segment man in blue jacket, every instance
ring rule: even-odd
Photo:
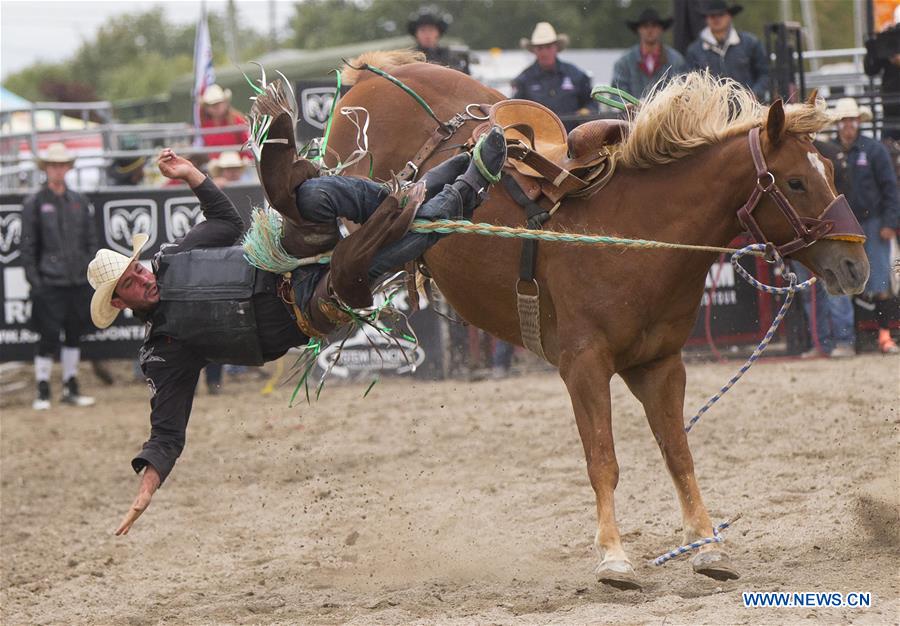
[[[733,17],[742,11],[743,7],[739,5],[728,6],[724,0],[712,0],[705,5],[702,11],[706,19],[707,27],[701,31],[699,38],[688,47],[686,55],[688,69],[707,69],[716,76],[729,77],[751,89],[759,101],[765,101],[769,78],[768,59],[763,46],[759,39],[750,33],[736,30],[733,26]]]
[[[521,39],[520,46],[535,54],[535,61],[511,82],[514,90],[513,98],[535,101],[545,106],[558,115],[585,114],[597,110],[596,102],[591,99],[591,80],[585,73],[573,64],[562,61],[557,58],[558,53],[568,45],[569,39],[565,34],[557,34],[552,25],[547,22],[540,22],[536,26],[530,39]]]
[[[900,349],[890,336],[888,325],[891,317],[890,266],[890,241],[895,238],[900,227],[900,201],[898,197],[896,177],[888,151],[882,143],[860,133],[860,122],[871,120],[871,113],[859,107],[853,98],[841,98],[831,113],[838,127],[838,144],[841,150],[834,161],[836,185],[846,196],[867,237],[865,246],[870,265],[870,274],[865,293],[874,302],[879,329],[878,345],[882,353],[899,353]]]
[[[632,47],[615,63],[612,82],[613,86],[623,90],[638,98],[645,96],[651,87],[662,79],[666,79],[684,71],[685,60],[678,51],[662,43],[663,34],[672,24],[672,18],[661,18],[655,9],[649,8],[643,11],[635,21],[626,21],[627,26],[638,35],[639,44]]]

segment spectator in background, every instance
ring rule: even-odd
[[[209,173],[215,184],[219,187],[243,183],[247,164],[238,152],[232,151],[226,151],[221,153],[219,157],[210,161],[209,166]]]
[[[34,363],[37,392],[33,405],[34,410],[45,410],[51,407],[50,379],[54,357],[59,354],[61,364],[63,387],[62,402],[74,406],[88,406],[94,404],[94,398],[81,395],[77,378],[80,356],[80,337],[89,327],[90,302],[92,294],[86,279],[86,269],[98,247],[92,206],[86,197],[67,188],[64,175],[73,167],[75,158],[62,143],[53,143],[37,162],[38,167],[46,173],[46,183],[38,192],[24,200],[22,217],[21,259],[30,288],[32,307],[31,326],[39,335]],[[61,348],[60,343],[61,331],[66,336]]]
[[[688,47],[686,58],[688,69],[708,69],[713,75],[731,78],[753,91],[759,101],[765,101],[769,78],[768,59],[762,44],[758,38],[747,32],[738,32],[733,26],[733,17],[741,12],[743,8],[740,4],[728,6],[724,0],[710,0],[703,9],[707,27],[701,31],[699,38]]]
[[[895,354],[900,350],[890,335],[889,322],[891,318],[890,268],[890,243],[897,235],[897,230],[900,225],[900,203],[897,192],[897,181],[889,153],[882,143],[860,134],[860,121],[871,121],[871,112],[859,106],[853,98],[841,98],[831,112],[832,119],[837,123],[839,152],[835,161],[835,180],[847,198],[866,235],[865,249],[870,263],[870,273],[865,295],[875,304],[876,318],[879,326],[878,345],[881,352]]]
[[[596,102],[591,98],[591,80],[585,73],[574,65],[557,59],[558,53],[568,45],[569,40],[566,34],[557,34],[553,26],[547,22],[540,22],[535,27],[530,39],[521,38],[520,45],[535,55],[535,62],[512,81],[513,97],[537,102],[547,107],[558,115],[587,114],[597,110]]]
[[[628,50],[615,64],[613,74],[612,85],[638,98],[645,96],[651,87],[664,78],[669,78],[685,70],[685,60],[678,51],[662,43],[663,32],[672,25],[672,18],[661,18],[655,9],[647,8],[633,21],[626,21],[627,26],[638,35],[639,43]]]
[[[802,292],[803,301],[809,328],[812,347],[801,355],[802,359],[820,356],[835,358],[853,357],[856,353],[856,335],[853,302],[850,296],[829,294],[820,280],[810,289]],[[842,149],[832,142],[816,140],[814,145],[822,155],[836,164]],[[794,268],[800,282],[810,279],[812,275],[806,268],[795,262]],[[836,177],[835,181],[838,193],[847,193],[841,185],[841,181]]]
[[[144,179],[144,167],[147,160],[143,155],[139,157],[124,157],[115,159],[107,168],[107,181],[112,186],[137,186],[141,185]]]
[[[866,42],[866,53],[864,59],[864,69],[866,74],[873,77],[881,75],[881,86],[880,91],[883,99],[887,101],[883,103],[883,114],[885,125],[882,136],[900,140],[900,25],[894,24]]]
[[[203,138],[204,145],[208,147],[221,146],[233,146],[245,144],[249,137],[246,119],[242,114],[231,106],[231,91],[213,83],[202,95],[201,120],[201,128],[205,129],[241,125],[242,129],[205,134]],[[217,157],[220,153],[211,153],[211,158]]]
[[[428,62],[445,66],[469,74],[469,63],[468,52],[461,50],[456,50],[440,45],[440,40],[446,32],[452,20],[452,16],[446,13],[441,13],[436,6],[424,6],[410,16],[407,27],[409,34],[414,37],[416,42],[415,49],[424,53]]]

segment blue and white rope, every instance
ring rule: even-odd
[[[712,543],[719,543],[724,542],[724,537],[720,536],[719,532],[727,528],[740,518],[742,514],[739,514],[733,518],[716,526],[713,530],[714,537],[704,538],[679,547],[661,555],[652,561],[653,565],[659,566],[670,560],[690,551]]]
[[[700,418],[706,412],[733,386],[756,361],[768,346],[793,301],[794,294],[798,291],[809,288],[815,281],[815,277],[797,285],[797,275],[787,270],[781,257],[774,251],[774,263],[789,283],[789,287],[774,287],[761,283],[746,271],[739,263],[740,258],[748,253],[766,250],[766,244],[753,244],[739,250],[732,255],[731,262],[736,272],[757,289],[771,294],[786,295],[785,300],[767,332],[757,347],[735,375],[713,396],[706,403],[690,420],[684,431],[689,432]]]
[[[767,332],[757,347],[735,375],[714,395],[702,406],[685,427],[685,432],[689,433],[702,416],[735,384],[758,359],[766,349],[791,305],[796,292],[807,289],[815,283],[815,277],[798,284],[796,274],[787,270],[783,260],[774,248],[770,248],[765,244],[752,244],[733,253],[731,262],[736,272],[758,290],[777,295],[785,295],[785,300]],[[746,271],[738,262],[745,254],[768,251],[777,268],[789,283],[787,287],[775,287],[761,283]],[[675,549],[654,559],[652,563],[658,566],[677,556],[711,543],[719,543],[725,540],[718,533],[733,524],[740,515],[713,528],[713,537],[704,538]]]

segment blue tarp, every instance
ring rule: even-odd
[[[0,110],[17,110],[30,108],[31,102],[17,95],[3,87],[0,87]]]

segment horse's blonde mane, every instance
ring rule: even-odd
[[[399,66],[417,62],[425,62],[425,56],[423,52],[407,49],[366,52],[345,64],[340,71],[344,84],[352,85],[369,76],[375,76],[369,72],[363,72],[359,68],[366,64],[388,72]]]
[[[680,159],[701,147],[715,144],[733,136],[746,133],[755,126],[765,126],[768,108],[760,104],[749,90],[731,79],[713,77],[708,71],[678,75],[662,88],[655,90],[641,106],[632,120],[629,135],[614,151],[619,164],[627,167],[646,168]],[[798,134],[811,134],[821,130],[830,123],[823,99],[813,104],[789,105],[785,107],[785,131]]]

